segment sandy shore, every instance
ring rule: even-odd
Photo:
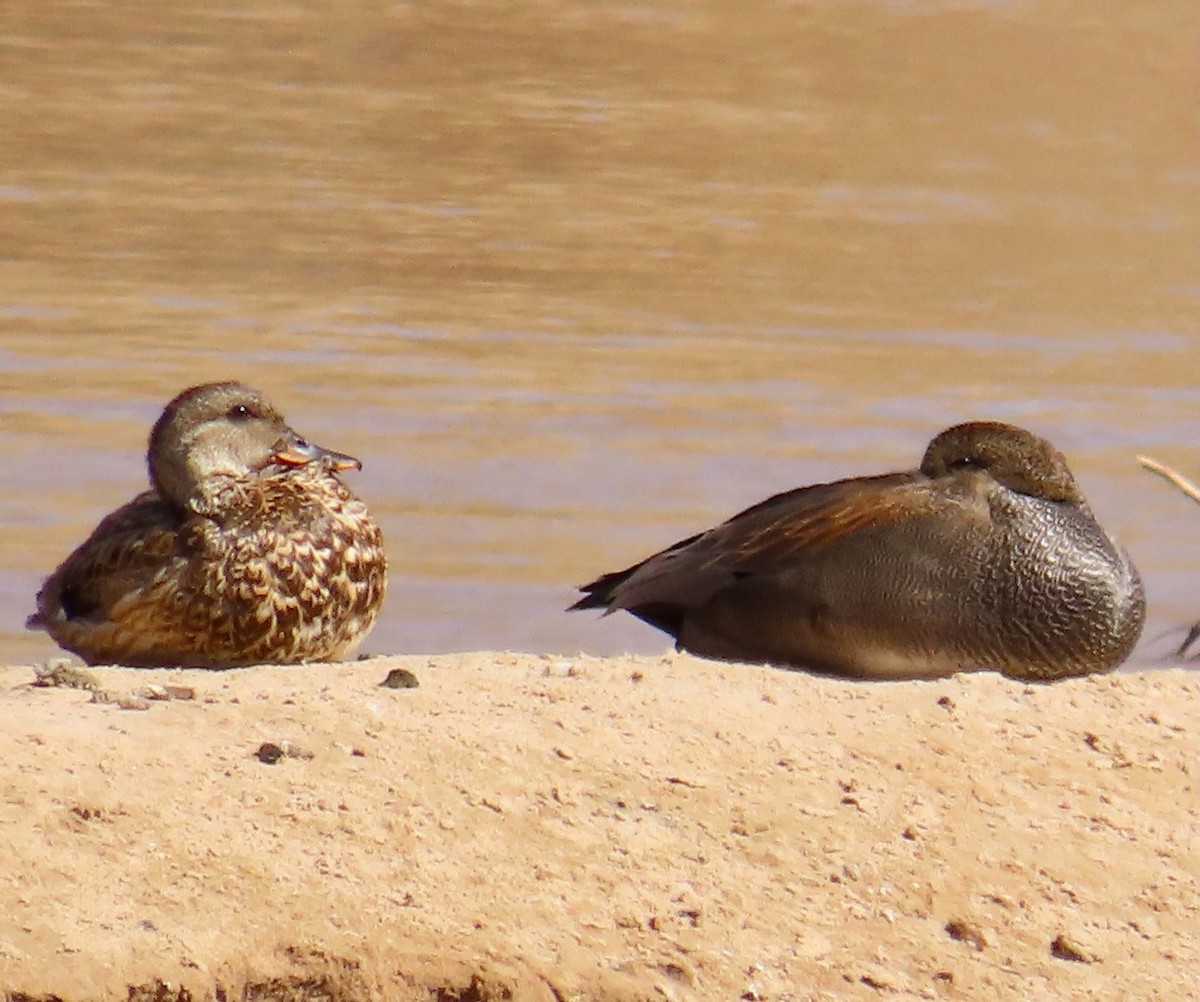
[[[0,668],[3,857],[0,863],[0,997],[28,1000],[369,999],[1185,999],[1197,992],[1199,675],[1173,669],[1029,687],[989,674],[934,682],[861,685],[685,657],[594,659],[479,653],[456,656],[390,658],[315,668],[268,668],[219,673],[96,669],[97,702],[89,689],[32,686],[33,668]],[[397,666],[414,673],[418,688],[378,685]]]

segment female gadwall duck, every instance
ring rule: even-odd
[[[628,569],[604,575],[580,589],[587,594],[573,608],[624,610],[675,637],[677,648],[710,658],[768,663],[863,679],[929,678],[975,669],[995,669],[1019,679],[1042,680],[1112,670],[1128,656],[1142,631],[1145,601],[1140,578],[1125,552],[1098,526],[1062,455],[1046,441],[1022,429],[1001,423],[979,422],[953,426],[932,440],[918,470],[815,485],[774,496],[708,531],[682,541]]]
[[[47,579],[27,626],[46,630],[57,643],[91,663],[219,668],[253,664],[336,660],[348,656],[372,628],[385,595],[386,563],[380,531],[364,504],[341,483],[337,471],[361,468],[357,459],[314,446],[299,436],[257,390],[228,381],[189,388],[169,403],[150,434],[148,460],[152,488],[106,517],[87,540]]]

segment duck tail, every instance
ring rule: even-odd
[[[569,607],[567,611],[583,610],[597,608],[604,609],[606,615],[616,610],[613,606],[616,591],[637,567],[615,572],[607,573],[587,584],[579,586],[578,590],[584,593],[583,597]]]

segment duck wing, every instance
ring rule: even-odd
[[[114,608],[133,602],[166,567],[181,557],[180,516],[153,491],[147,491],[103,519],[88,539],[70,555],[48,579],[37,597],[37,612],[26,622],[30,629],[45,629],[59,640],[58,629],[97,625],[110,621]]]
[[[770,575],[803,562],[806,557],[858,534],[929,515],[929,478],[915,471],[808,486],[776,495],[738,514],[714,528],[681,541],[627,569],[607,574],[580,588],[586,595],[571,608],[605,608],[608,612],[627,610],[661,628],[669,629],[685,610],[704,606],[723,588],[753,575]]]

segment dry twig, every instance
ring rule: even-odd
[[[1200,489],[1188,479],[1177,471],[1163,463],[1146,456],[1138,455],[1136,460],[1145,468],[1163,477],[1192,499],[1200,503]],[[1196,622],[1190,629],[1186,637],[1176,653],[1176,657],[1184,657],[1190,648],[1200,637],[1200,622]]]
[[[1135,458],[1145,468],[1157,474],[1167,480],[1192,499],[1200,504],[1200,489],[1183,475],[1169,466],[1144,455],[1140,455]]]

